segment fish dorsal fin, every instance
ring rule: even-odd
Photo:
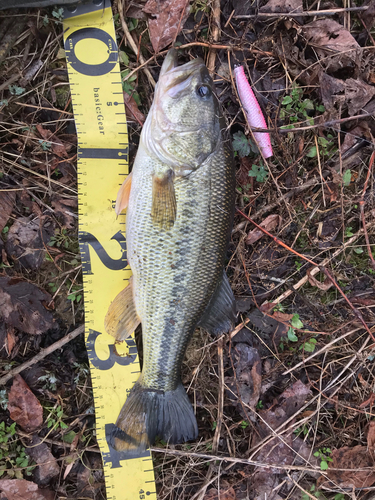
[[[133,278],[131,277],[127,286],[118,294],[110,305],[104,321],[105,330],[118,341],[122,341],[129,337],[140,323],[140,319],[137,314],[133,296]]]
[[[152,194],[152,206],[151,215],[154,225],[156,225],[163,229],[169,230],[174,224],[176,217],[177,206],[176,201],[174,183],[174,172],[170,170],[163,176],[153,175]]]
[[[233,327],[236,317],[236,310],[235,299],[227,276],[224,270],[222,279],[218,285],[205,311],[198,324],[200,326],[213,335],[219,335],[228,331]]]
[[[115,209],[116,214],[119,215],[122,211],[128,207],[129,200],[132,180],[132,171],[126,178],[120,188],[117,195]]]

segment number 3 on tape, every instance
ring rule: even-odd
[[[116,217],[113,209],[114,199],[120,186],[128,172],[128,138],[116,39],[113,23],[111,6],[108,0],[94,0],[94,3],[66,9],[64,21],[64,39],[75,120],[78,138],[78,176],[79,236],[83,272],[85,308],[86,338],[94,394],[98,443],[102,453],[108,500],[128,500],[156,498],[152,460],[149,452],[129,458],[114,450],[108,443],[118,415],[128,393],[138,377],[140,370],[134,337],[115,347],[114,340],[104,330],[104,318],[111,302],[126,285],[131,275],[127,261],[124,216]]]

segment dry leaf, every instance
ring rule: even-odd
[[[38,269],[44,262],[46,252],[45,247],[49,240],[50,236],[46,229],[46,225],[40,224],[40,219],[37,218],[33,219],[25,217],[19,217],[9,229],[7,241],[5,247],[8,255],[22,266],[28,269]]]
[[[269,0],[266,4],[259,9],[259,12],[266,13],[272,13],[277,12],[275,13],[302,12],[303,10],[303,4],[302,0]]]
[[[75,213],[69,207],[77,208],[77,199],[56,198],[52,200],[52,206],[57,214],[61,215],[63,219],[64,223],[63,227],[66,228],[71,229],[75,227],[75,220],[77,217]]]
[[[369,452],[371,455],[373,460],[374,460],[375,448],[375,421],[370,421],[369,423],[367,435],[367,443]],[[373,394],[372,392],[371,396],[375,396],[374,392]]]
[[[68,158],[68,154],[64,145],[52,132],[46,129],[44,129],[42,124],[38,124],[37,123],[36,128],[41,136],[44,140],[51,143],[51,146],[53,153],[62,158]]]
[[[141,125],[143,125],[145,118],[144,114],[140,111],[136,102],[134,98],[125,92],[123,94],[127,118],[130,119],[134,119]]]
[[[210,489],[203,498],[203,500],[236,500],[236,495],[235,491],[231,486],[230,488],[224,489],[220,488],[220,496],[217,489]]]
[[[232,349],[232,357],[236,373],[235,381],[232,376],[225,380],[228,386],[236,395],[239,392],[238,396],[241,401],[252,408],[254,409],[259,399],[262,379],[261,373],[261,361],[258,350],[244,343],[239,343]],[[237,398],[234,398],[240,412],[243,413],[243,409]],[[233,395],[229,392],[228,393],[229,398],[233,399]]]
[[[43,333],[53,326],[53,315],[43,306],[51,301],[51,296],[46,292],[31,283],[7,277],[0,277],[0,318],[7,324],[16,328],[21,331],[31,334],[39,334]]]
[[[145,13],[152,15],[148,22],[151,42],[155,53],[157,53],[162,49],[174,41],[182,28],[189,14],[189,0],[148,0],[143,10]]]
[[[3,230],[11,214],[14,204],[16,195],[14,191],[1,191],[0,194],[0,233]]]
[[[10,413],[10,417],[27,432],[32,432],[38,429],[43,424],[43,409],[36,397],[29,388],[20,375],[16,375],[9,393],[9,398],[8,409]]]
[[[348,106],[348,111],[350,116],[353,116],[360,112],[368,102],[372,99],[375,94],[375,87],[367,84],[359,79],[354,79],[350,78],[345,81],[345,95]]]
[[[287,323],[292,319],[294,315],[292,314],[283,313],[279,311],[275,311],[272,316],[274,319],[282,323]]]
[[[332,281],[327,277],[325,277],[324,282],[322,282],[318,281],[315,277],[311,275],[311,272],[312,268],[307,270],[307,272],[308,280],[311,286],[315,286],[321,290],[326,291],[332,287],[333,285]]]
[[[270,232],[274,230],[280,225],[282,219],[279,214],[270,215],[259,224],[259,226]],[[245,243],[249,245],[253,244],[261,238],[264,234],[260,229],[256,228],[249,233]]]
[[[49,447],[44,443],[41,440],[37,435],[34,435],[31,442],[25,451],[30,456],[32,460],[38,464],[34,472],[34,478],[38,485],[44,486],[50,483],[52,479],[59,475],[60,469],[56,459],[52,454]]]
[[[336,21],[326,18],[328,19],[320,19],[307,24],[301,28],[309,44],[313,46],[320,57],[325,57],[327,53],[338,52],[343,52],[347,50],[359,48],[359,45],[349,31]],[[353,51],[354,56],[355,51]]]
[[[6,496],[6,500],[54,500],[56,494],[50,490],[42,489],[44,490],[39,489],[37,484],[27,480],[23,479],[4,479],[0,481],[0,490],[3,494],[1,496],[2,500]]]
[[[329,479],[334,482],[336,488],[348,488],[352,490],[355,488],[364,488],[372,486],[375,482],[374,462],[370,454],[365,446],[358,445],[354,447],[344,447],[333,451],[331,457],[333,461],[329,463],[329,469],[325,472]],[[321,476],[318,482],[319,486],[327,482],[325,477]],[[349,470],[332,470],[333,468],[342,469],[351,469]],[[368,470],[358,470],[368,468]]]

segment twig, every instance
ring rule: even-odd
[[[32,366],[56,350],[60,348],[72,340],[85,331],[85,325],[81,325],[76,329],[71,332],[50,346],[42,350],[31,359],[15,368],[11,370],[4,376],[0,378],[0,385],[3,385],[11,379],[16,375],[28,368]]]
[[[315,357],[323,353],[331,347],[332,347],[332,345],[336,343],[359,330],[361,329],[359,328],[355,328],[355,329],[350,331],[335,339],[334,339],[330,342],[317,351],[313,353],[305,359],[298,363],[298,364],[282,373],[282,375],[286,375],[304,365],[309,361]]]
[[[220,20],[220,0],[213,0],[212,9],[212,21],[213,25],[212,30],[212,37],[214,42],[218,42],[220,38],[221,29]],[[207,67],[210,74],[213,75],[215,67],[216,49],[211,48],[208,55],[208,60]]]
[[[272,18],[277,17],[283,18],[284,17],[310,17],[322,15],[334,15],[339,13],[348,12],[364,11],[368,9],[368,6],[359,6],[361,7],[343,8],[321,10],[285,13],[279,12],[270,13],[260,12],[256,14],[246,15],[242,15],[234,16],[235,19],[251,19],[264,17],[268,17]]]
[[[139,55],[139,61],[143,64],[146,62],[142,54],[138,48],[134,40],[131,35],[124,17],[123,3],[122,0],[118,0],[118,9],[120,16],[121,21],[123,30],[127,41],[133,51],[138,58]],[[146,75],[151,86],[155,88],[156,83],[154,79],[149,70],[145,67],[144,71]]]
[[[186,452],[179,450],[167,449],[154,447],[150,447],[150,451],[158,453],[183,457],[200,459],[206,461],[208,460],[213,461],[223,461],[248,465],[252,465],[260,467],[273,468],[281,470],[297,470],[315,472],[322,472],[320,467],[316,467],[312,466],[309,468],[305,466],[301,466],[290,464],[281,465],[280,463],[276,464],[258,462],[254,460],[233,457],[213,455],[193,452]],[[335,468],[329,468],[333,471],[353,472],[353,469]],[[373,471],[372,466],[367,468],[356,469],[356,472],[363,471]],[[275,439],[273,435],[271,439]]]
[[[271,238],[279,245],[287,249],[287,250],[313,265],[318,267],[320,271],[326,275],[335,287],[343,297],[355,315],[363,325],[367,332],[375,342],[375,338],[362,316],[359,310],[354,307],[354,306],[346,296],[339,286],[336,281],[330,273],[326,268],[320,265],[320,266],[315,263],[314,262],[291,248],[279,239],[271,234],[265,229],[256,223],[242,212],[238,208],[237,211],[244,217],[251,222],[260,230]]]
[[[217,453],[221,431],[223,416],[224,394],[224,376],[223,353],[223,349],[225,337],[220,337],[217,348],[218,350],[218,371],[219,383],[218,406],[218,410],[216,427],[213,442],[212,449],[214,453]]]
[[[375,156],[375,152],[374,150],[370,158],[369,166],[368,171],[361,198],[359,202],[360,210],[360,214],[362,222],[364,234],[366,242],[368,253],[371,261],[371,265],[375,270],[375,262],[374,258],[372,254],[371,248],[367,231],[364,212],[365,201],[364,199],[367,188],[368,183],[373,165]]]
[[[330,261],[336,257],[355,241],[363,234],[363,230],[361,229],[343,245],[333,253],[331,257],[326,258],[322,263],[323,266],[326,266]],[[308,280],[308,276],[306,275],[293,286],[293,289],[288,290],[278,297],[272,302],[277,304],[280,303],[306,283]],[[311,269],[309,274],[312,276],[316,275],[320,271],[319,266],[317,266]]]

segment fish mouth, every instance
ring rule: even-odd
[[[202,79],[206,79],[204,74],[206,71],[208,77],[208,73],[204,61],[200,58],[194,59],[178,67],[178,54],[176,49],[172,49],[167,53],[160,72],[158,84],[158,97],[167,92],[170,97],[176,97],[180,95],[181,91],[189,87],[192,76],[197,72],[201,71]]]

